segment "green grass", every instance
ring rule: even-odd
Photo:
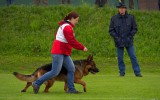
[[[91,53],[98,56],[104,56],[115,57],[115,49],[113,40],[109,34],[108,31],[110,20],[113,15],[117,14],[117,9],[113,8],[106,7],[100,8],[94,6],[84,5],[76,7],[70,6],[66,6],[63,5],[59,6],[48,6],[46,7],[42,6],[36,7],[38,6],[20,6],[0,7],[0,26],[1,24],[0,31],[0,48],[1,55],[5,55],[12,54],[10,55],[18,54],[16,55],[35,56],[49,56],[53,39],[54,39],[54,34],[57,30],[58,26],[58,22],[63,19],[64,16],[69,12],[73,10],[79,13],[80,17],[79,22],[74,29],[76,35],[76,39],[84,44],[90,51],[86,53],[74,50],[73,51],[73,55],[83,55],[85,56]],[[160,21],[158,16],[160,16],[159,11],[143,11],[129,10],[128,13],[135,15],[137,21],[138,27],[138,31],[135,37],[135,47],[137,51],[137,56],[150,57],[160,57],[160,41],[159,43],[160,37],[159,35],[160,31]]]
[[[35,70],[39,67],[43,65],[51,62],[52,60],[51,56],[47,57],[43,57],[41,56],[37,57],[25,56],[14,55],[2,56],[0,54],[0,73],[11,73],[15,71],[24,72],[29,74]],[[109,74],[118,73],[117,62],[117,57],[111,57],[113,58],[108,57],[104,57],[94,56],[94,61],[95,61],[97,66],[100,70],[101,72],[99,73],[104,74]],[[159,74],[160,70],[160,66],[159,57],[155,58],[146,57],[138,57],[139,63],[142,70],[142,74],[144,72],[150,73]],[[133,72],[131,64],[129,57],[125,55],[124,57],[124,61],[126,65],[126,71],[131,73]],[[72,55],[72,59],[75,60],[83,59],[87,59],[87,56],[80,56]]]
[[[62,82],[56,82],[52,88],[51,88],[49,93],[43,93],[44,85],[42,85],[40,89],[39,94],[33,94],[33,91],[31,86],[26,93],[22,93],[20,92],[25,85],[25,82],[20,81],[16,79],[13,75],[9,74],[0,74],[0,78],[1,80],[0,84],[1,88],[0,95],[0,100],[49,100],[53,100],[51,99],[58,100],[156,100],[160,99],[160,88],[159,86],[160,82],[159,80],[160,76],[149,73],[145,73],[143,78],[138,78],[136,77],[130,73],[127,76],[123,77],[118,77],[117,75],[111,74],[107,74],[107,71],[105,75],[98,75],[100,74],[94,75],[90,75],[86,76],[83,80],[87,83],[87,91],[86,93],[78,94],[68,94],[63,91],[63,87],[64,83]],[[79,91],[83,92],[82,86],[78,85],[74,85]]]
[[[158,58],[153,60],[151,59],[141,58],[139,63],[140,63],[143,76],[142,78],[138,78],[134,76],[133,71],[131,67],[130,61],[127,56],[126,58],[125,56],[126,69],[127,68],[125,77],[118,77],[117,59],[116,58],[112,58],[100,57],[94,56],[94,59],[100,71],[98,74],[94,75],[90,74],[82,79],[87,83],[87,91],[86,93],[78,94],[68,94],[64,92],[63,87],[64,83],[62,82],[55,82],[54,86],[51,88],[49,93],[43,93],[44,85],[41,86],[40,91],[38,95],[33,94],[33,91],[31,86],[26,93],[22,93],[20,92],[24,87],[26,83],[15,78],[12,74],[13,70],[24,74],[31,74],[35,69],[44,64],[49,63],[50,63],[51,59],[51,57],[30,57],[14,55],[10,55],[12,56],[0,56],[0,80],[1,78],[0,87],[1,91],[0,92],[0,100],[41,100],[39,99],[46,100],[53,100],[51,99],[60,100],[156,100],[160,99],[160,88],[159,86],[160,82],[159,77],[160,79],[160,64]],[[88,58],[82,56],[76,57],[78,56],[73,56],[71,57],[75,60]],[[83,89],[81,85],[75,85],[75,86],[77,90],[83,92]]]

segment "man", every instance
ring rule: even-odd
[[[70,0],[59,0],[61,4],[70,4],[71,3]]]
[[[7,0],[7,6],[8,6],[14,3],[14,0]]]
[[[95,3],[97,5],[100,7],[104,7],[105,5],[106,3],[107,5],[107,0],[96,0]]]
[[[118,63],[120,76],[125,76],[125,65],[123,59],[124,53],[124,49],[125,47],[127,51],[130,58],[135,75],[135,76],[140,77],[142,77],[140,70],[140,69],[135,53],[133,43],[133,38],[135,34],[137,31],[137,27],[136,22],[134,16],[127,13],[127,8],[125,4],[123,3],[119,3],[119,5],[117,6],[119,13],[111,18],[109,30],[110,35],[114,38],[115,45],[117,49]]]
[[[37,5],[39,5],[41,0],[34,0],[35,5],[39,6]],[[42,0],[42,2],[44,5],[48,5],[48,0]]]
[[[158,1],[159,11],[160,9],[160,0],[158,0]]]
[[[134,0],[129,0],[129,7],[130,9],[134,9]]]

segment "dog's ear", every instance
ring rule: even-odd
[[[93,59],[93,55],[90,54],[87,59],[87,61],[92,61]]]

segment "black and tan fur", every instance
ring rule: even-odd
[[[89,74],[90,71],[93,75],[94,74],[96,73],[100,71],[99,70],[96,66],[95,62],[93,60],[93,56],[91,55],[89,55],[87,59],[83,60],[77,60],[73,61],[75,66],[75,76],[74,83],[81,84],[83,87],[85,93],[86,91],[86,83],[82,80],[83,76],[85,76]],[[26,90],[32,85],[32,81],[33,82],[39,78],[40,77],[47,72],[51,70],[52,64],[50,63],[51,64],[47,64],[43,66],[42,66],[36,70],[36,71],[32,73],[34,74],[29,75],[25,75],[15,72],[12,73],[19,79],[23,81],[26,81],[27,83],[25,87],[21,92],[26,92]],[[44,92],[48,92],[50,87],[54,84],[55,81],[63,81],[65,82],[64,89],[66,92],[67,90],[67,84],[66,79],[67,73],[66,69],[62,67],[62,69],[59,74],[59,75],[45,82],[46,88],[45,86]]]

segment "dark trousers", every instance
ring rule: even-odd
[[[34,0],[35,5],[39,5],[40,3],[40,1],[43,1],[41,2],[45,5],[48,5],[48,0],[38,0]]]
[[[106,6],[105,5],[107,2],[107,0],[96,0],[95,3],[97,5],[100,7]]]
[[[8,6],[14,3],[14,0],[7,0],[7,6]]]
[[[134,46],[129,46],[131,47],[125,47],[130,58],[132,65],[132,67],[134,71],[135,75],[139,75],[140,73],[140,69],[135,53]],[[121,75],[125,75],[125,65],[123,60],[124,56],[124,47],[117,47],[118,64],[119,70],[119,71]]]
[[[70,4],[71,3],[70,0],[59,0],[61,4]]]

